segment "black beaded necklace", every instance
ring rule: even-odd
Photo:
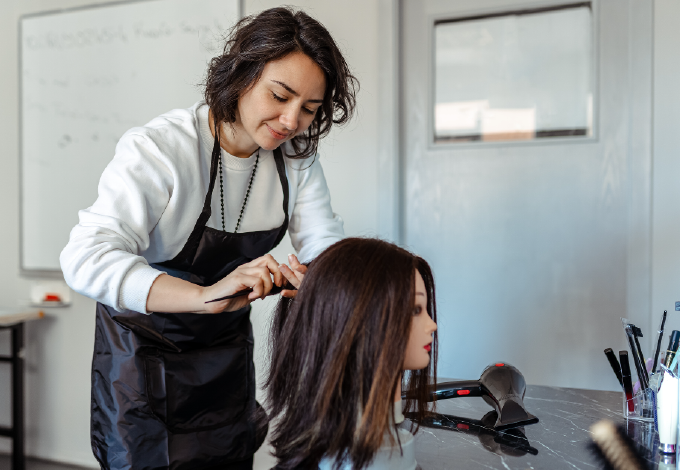
[[[255,176],[259,160],[259,149],[258,149],[255,163],[250,179],[244,199],[236,226],[234,230],[234,234],[238,231],[244,212],[252,186],[253,181]],[[220,183],[221,211],[222,219],[222,227],[223,231],[226,231],[225,226],[224,203],[223,190],[223,181],[222,158],[221,151],[220,153],[219,163]]]

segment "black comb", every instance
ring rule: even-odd
[[[205,304],[236,298],[250,293],[254,290],[251,288],[247,288],[236,293],[223,297],[204,302],[207,303]],[[268,296],[280,294],[284,290],[296,290],[296,288],[289,283],[287,283],[282,286],[278,286],[274,285],[273,287],[267,295]]]

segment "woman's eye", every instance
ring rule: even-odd
[[[274,99],[280,102],[285,102],[286,100],[286,99],[282,97],[277,95],[276,93],[272,92],[272,95]]]
[[[303,107],[302,110],[307,114],[312,115],[316,112],[307,108]]]

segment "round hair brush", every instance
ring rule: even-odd
[[[592,441],[589,446],[591,450],[602,464],[605,470],[647,470],[647,464],[637,451],[636,445],[626,434],[622,427],[618,427],[608,420],[603,420],[594,424],[590,429],[592,436]]]

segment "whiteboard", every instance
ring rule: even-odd
[[[24,273],[60,273],[59,254],[68,241],[70,231],[78,222],[78,211],[92,205],[97,197],[97,187],[101,174],[114,155],[115,145],[124,132],[132,127],[144,125],[154,117],[175,108],[188,108],[202,97],[202,84],[210,58],[222,52],[224,34],[239,18],[239,0],[146,0],[137,2],[126,2],[27,16],[20,18],[21,240],[21,268]]]

